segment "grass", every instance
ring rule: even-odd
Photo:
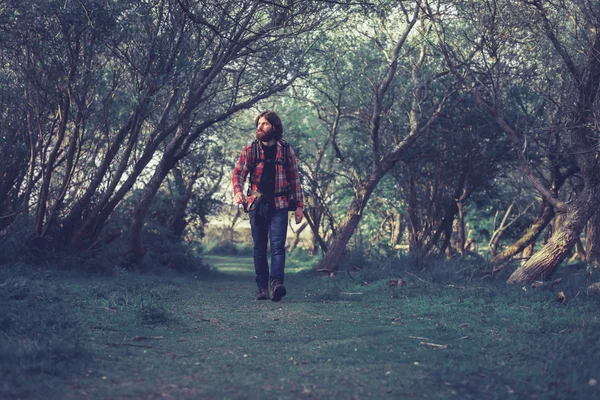
[[[318,278],[303,269],[307,263],[290,264],[286,278],[288,296],[280,303],[254,301],[253,275],[248,257],[214,256],[206,259],[222,271],[207,279],[186,275],[144,275],[120,271],[110,276],[84,277],[73,272],[44,270],[23,266],[0,270],[0,399],[157,399],[340,398],[494,399],[515,398],[554,399],[588,399],[600,397],[600,334],[599,301],[569,288],[565,305],[555,301],[562,284],[540,289],[506,286],[502,281],[478,280],[462,285],[405,274],[403,287],[389,287],[387,278],[366,282],[359,275]],[[399,278],[392,268],[388,278]]]

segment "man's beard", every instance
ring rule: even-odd
[[[262,131],[256,131],[256,138],[261,141],[264,142],[268,142],[275,138],[274,137],[273,130],[270,130],[270,131],[266,133]]]

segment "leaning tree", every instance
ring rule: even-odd
[[[337,121],[344,124],[342,128],[335,131],[332,144],[340,161],[336,169],[352,184],[351,201],[318,268],[322,270],[336,269],[350,239],[357,228],[373,192],[383,177],[403,158],[405,153],[431,126],[438,117],[446,101],[453,91],[451,87],[438,82],[432,86],[433,81],[444,77],[430,57],[427,41],[431,31],[432,13],[425,12],[426,1],[417,0],[412,2],[379,2],[375,10],[371,8],[366,9],[360,23],[353,21],[358,28],[348,32],[354,50],[353,57],[344,62],[356,65],[352,72],[346,72],[346,81],[356,82],[352,87],[338,86],[323,89],[327,91],[326,96],[333,99],[352,97],[355,108],[352,117]],[[436,2],[436,7],[442,7],[441,2]]]

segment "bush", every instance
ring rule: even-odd
[[[228,240],[223,240],[206,238],[203,242],[203,254],[210,255],[237,255],[252,256],[253,252],[253,248],[251,244],[247,243],[234,243]]]

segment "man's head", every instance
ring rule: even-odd
[[[281,121],[279,117],[275,112],[269,111],[264,111],[256,117],[255,123],[256,127],[256,138],[261,141],[265,142],[269,142],[271,140],[281,140],[283,133],[283,126]]]

